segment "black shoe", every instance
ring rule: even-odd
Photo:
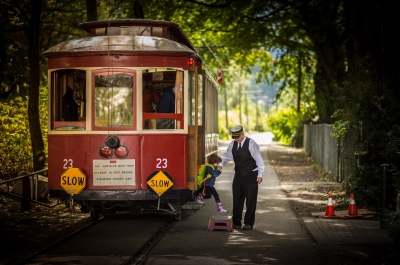
[[[242,230],[251,230],[254,228],[250,225],[246,225],[242,227]]]
[[[242,229],[242,225],[238,225],[236,224],[232,227],[235,229]]]

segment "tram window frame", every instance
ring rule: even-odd
[[[161,97],[161,93],[166,87],[170,86],[175,87],[175,113],[143,112],[142,111],[143,129],[146,130],[160,130],[164,129],[169,130],[179,130],[184,128],[184,71],[182,70],[171,68],[150,68],[142,70],[142,91],[145,92],[147,86],[151,86]],[[141,103],[145,105],[145,102]],[[158,108],[158,101],[157,106]]]
[[[92,122],[92,130],[96,131],[103,130],[136,130],[136,109],[137,99],[135,98],[136,94],[137,85],[136,84],[136,71],[132,70],[122,69],[114,69],[106,69],[96,70],[92,71],[92,116],[91,114]],[[122,124],[116,124],[112,121],[107,120],[108,123],[104,125],[97,122],[99,120],[99,116],[96,117],[97,109],[100,105],[99,101],[97,101],[96,92],[101,90],[96,90],[96,76],[117,75],[120,74],[131,75],[132,82],[132,86],[126,98],[130,97],[132,99],[123,102],[128,104],[128,111],[125,113],[129,116],[124,118],[126,118],[130,121],[128,124],[120,125]],[[118,106],[120,111],[114,110],[111,115],[119,114],[123,113],[124,108],[120,108],[121,104]],[[114,89],[123,92],[123,88],[128,88],[126,87],[121,87],[121,89],[115,88],[111,88],[111,93],[114,93]],[[121,100],[122,96],[115,95],[114,98],[116,100]],[[103,116],[107,116],[111,113],[108,113]],[[108,112],[108,108],[107,110],[103,110],[104,112]],[[129,101],[132,104],[129,107]],[[112,101],[111,104],[115,101],[108,99]],[[110,90],[110,87],[107,89]]]
[[[50,75],[50,119],[51,122],[50,127],[51,130],[86,130],[86,70],[76,69],[60,69],[51,72]],[[69,87],[72,91],[72,95],[67,93]],[[74,105],[76,107],[70,107]]]
[[[202,74],[198,74],[198,126],[202,126],[203,124],[203,98],[204,96],[203,91],[204,93],[203,84],[203,76]]]
[[[121,26],[119,27],[107,27],[107,35],[110,36],[151,36],[151,27],[147,26]]]
[[[195,124],[195,118],[196,113],[195,106],[196,102],[195,104],[195,72],[191,71],[189,71],[189,89],[188,87],[189,95],[189,103],[190,101],[189,108],[189,115],[190,113],[189,120],[189,126],[194,126]]]

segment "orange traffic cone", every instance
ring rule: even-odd
[[[325,215],[320,217],[324,218],[337,218],[339,217],[335,215],[334,210],[332,198],[332,196],[330,193],[328,197],[328,202],[326,208]]]
[[[357,209],[354,198],[354,194],[350,194],[350,199],[349,203],[348,214],[344,216],[350,218],[359,218],[363,216],[359,215]]]

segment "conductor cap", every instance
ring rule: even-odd
[[[232,139],[236,139],[240,137],[244,132],[243,131],[243,127],[242,125],[238,125],[236,126],[231,129]]]

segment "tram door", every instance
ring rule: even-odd
[[[202,75],[200,75],[196,67],[189,67],[189,111],[190,119],[189,117],[188,136],[188,188],[191,190],[197,190],[197,173],[198,165],[205,163],[204,152],[204,138],[203,115],[203,86]]]

